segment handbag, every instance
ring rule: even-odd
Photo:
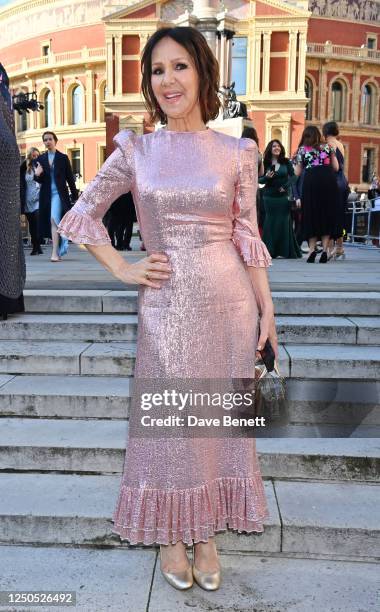
[[[284,378],[280,374],[278,366],[276,362],[272,371],[268,370],[263,360],[259,358],[255,363],[255,388],[254,411],[254,416],[263,417],[268,420],[269,426],[274,420],[278,425],[278,421],[287,422],[286,387]]]

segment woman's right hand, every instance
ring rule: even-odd
[[[296,206],[297,208],[301,208],[301,201],[300,199],[296,199]]]
[[[151,255],[135,263],[129,265],[122,268],[121,272],[117,276],[118,279],[127,284],[137,284],[145,285],[152,288],[160,289],[162,284],[158,281],[167,280],[170,278],[171,268],[168,262],[168,257],[163,253],[152,253]]]
[[[268,178],[272,178],[274,176],[275,172],[272,170],[268,170],[266,174],[266,175]]]
[[[37,162],[35,167],[34,169],[34,173],[38,178],[43,172],[43,168],[39,162]]]

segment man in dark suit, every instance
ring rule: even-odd
[[[47,151],[38,158],[35,173],[35,180],[41,184],[39,204],[39,228],[41,236],[52,238],[53,246],[51,261],[60,261],[62,255],[67,252],[68,241],[60,236],[57,231],[58,225],[64,215],[78,198],[78,193],[69,158],[56,149],[57,137],[53,131],[44,131],[42,139]]]

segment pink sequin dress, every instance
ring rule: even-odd
[[[163,282],[160,290],[139,286],[137,353],[134,378],[175,377],[184,378],[251,377],[257,343],[258,310],[251,281],[245,266],[268,267],[272,260],[259,236],[256,219],[257,147],[252,140],[235,138],[210,129],[194,132],[177,132],[164,129],[140,136],[129,130],[122,131],[113,139],[117,146],[77,202],[60,223],[59,230],[74,242],[95,245],[111,243],[101,219],[114,200],[127,191],[132,191],[143,240],[148,253],[162,252],[167,254],[172,270],[170,279]],[[254,438],[191,438],[146,439],[130,437],[127,444],[122,482],[113,518],[113,531],[131,543],[160,544],[206,541],[217,532],[228,528],[242,532],[262,532],[265,519],[269,516]]]

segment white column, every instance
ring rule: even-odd
[[[270,66],[270,50],[271,36],[271,32],[264,32],[263,60],[263,93],[268,94],[269,92],[269,88]]]
[[[220,72],[220,82],[221,86],[228,85],[227,78],[228,74],[227,57],[227,42],[226,37],[222,32],[220,35],[220,39],[217,39],[218,48],[219,54],[219,59],[218,57]]]
[[[361,75],[359,67],[355,67],[354,70],[352,88],[352,104],[351,115],[353,123],[359,123],[360,118],[359,113],[360,115],[360,102],[361,98],[360,91],[360,87]]]
[[[115,96],[122,96],[122,36],[123,35],[119,34],[115,36]]]
[[[32,112],[27,115],[28,119],[28,129],[35,129],[37,126],[36,117],[37,113],[36,112]],[[28,79],[27,83],[26,84],[28,92],[31,93],[35,90],[34,85],[32,79]]]
[[[112,41],[112,37],[106,39],[106,69],[107,89],[110,96],[112,96],[114,91],[113,66],[113,56]]]
[[[322,64],[320,74],[320,88],[319,92],[320,96],[319,111],[319,120],[323,122],[326,118],[326,94],[328,97],[327,84],[327,64],[326,60],[322,60]]]
[[[256,95],[260,93],[260,88],[261,66],[261,32],[256,32],[254,40],[254,56],[253,67],[254,65],[253,74],[253,91]]]
[[[149,36],[147,33],[141,33],[139,34],[140,48],[140,58],[141,58],[144,48],[148,40]],[[139,88],[141,85],[141,81],[142,77],[141,72],[141,64],[140,62],[139,69],[139,76],[138,74],[139,81]]]
[[[301,31],[299,35],[299,46],[298,77],[298,84],[297,89],[298,93],[304,92],[305,82],[306,60],[306,32]]]
[[[297,31],[289,31],[289,39],[288,62],[288,92],[295,92],[296,88],[296,70],[297,48]]]
[[[246,94],[250,99],[252,96],[252,92],[253,88],[252,84],[253,80],[252,67],[254,64],[254,59],[253,55],[254,51],[254,37],[252,31],[249,30],[247,40],[247,52],[246,75]]]
[[[226,49],[225,71],[226,79],[227,83],[230,84],[231,80],[231,76],[232,54],[232,38],[228,38],[226,35],[226,43],[225,41]]]
[[[85,74],[86,78],[86,122],[92,123],[94,120],[94,77],[92,69],[88,69]]]
[[[62,125],[63,121],[62,114],[62,80],[60,74],[56,74],[54,77],[55,105],[55,109],[56,125],[58,126]]]

